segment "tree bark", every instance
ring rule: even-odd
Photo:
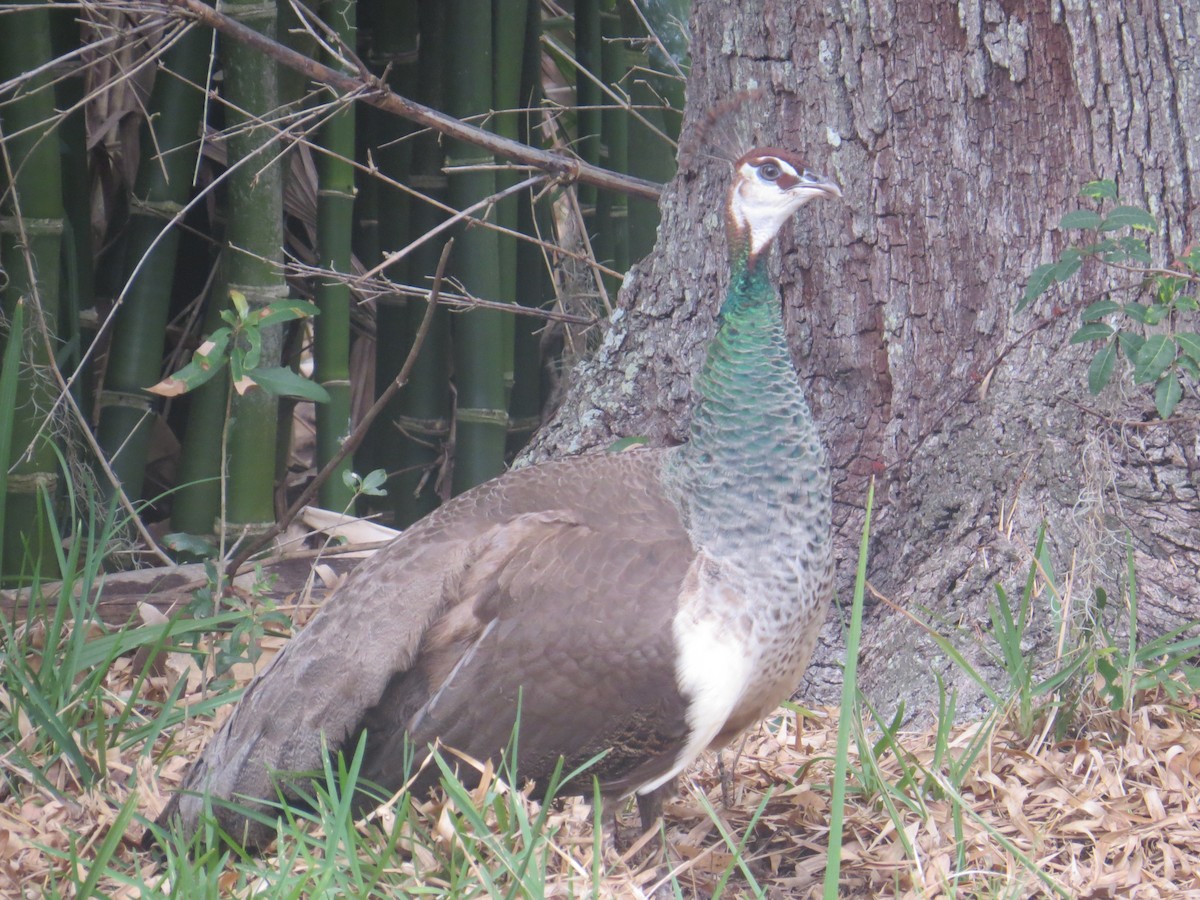
[[[845,205],[815,204],[781,237],[774,261],[795,357],[834,460],[840,600],[848,604],[868,478],[878,477],[870,579],[878,594],[936,624],[984,672],[1004,683],[988,652],[988,610],[998,583],[1019,598],[1041,522],[1077,623],[1100,586],[1120,605],[1127,539],[1135,550],[1141,634],[1152,635],[1193,619],[1200,578],[1200,511],[1195,384],[1168,423],[1156,419],[1151,393],[1122,374],[1097,398],[1086,391],[1087,350],[1068,345],[1080,308],[1105,282],[1092,274],[1018,315],[1013,310],[1031,270],[1062,249],[1057,223],[1087,180],[1114,178],[1124,201],[1147,207],[1164,226],[1151,248],[1164,262],[1196,238],[1200,162],[1200,78],[1195,67],[1200,7],[1191,2],[1088,0],[1052,4],[923,0],[809,3],[755,0],[693,5],[693,60],[684,135],[694,131],[712,106],[740,90],[766,88],[752,103],[761,133],[737,137],[802,150],[815,170],[837,177],[845,192]],[[682,154],[679,174],[664,195],[658,246],[631,274],[597,355],[579,367],[561,408],[539,434],[526,458],[577,453],[638,433],[656,444],[683,440],[690,406],[689,384],[710,335],[726,272],[721,206],[729,168],[697,152]],[[979,693],[918,626],[888,603],[870,603],[859,678],[872,703],[929,712],[936,701],[935,671],[960,690],[960,709],[980,701]],[[839,690],[842,620],[833,615],[800,696],[830,702]],[[1058,644],[1044,594],[1035,600],[1027,650],[1048,666]]]

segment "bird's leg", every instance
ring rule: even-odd
[[[637,804],[643,832],[652,830],[657,828],[663,813],[663,800],[668,792],[674,792],[676,788],[675,780],[671,779],[667,783],[644,794],[637,794]]]
[[[727,767],[725,763],[723,750],[717,753],[717,767],[721,789],[722,805],[727,808],[733,808],[732,785],[734,774],[749,735],[747,734],[742,737],[737,750],[733,755],[731,764]]]

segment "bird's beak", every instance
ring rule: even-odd
[[[831,198],[842,198],[842,192],[839,186],[833,180],[815,173],[805,173],[807,177],[801,182],[801,186],[810,191],[818,191]]]

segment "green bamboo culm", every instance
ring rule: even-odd
[[[395,450],[395,475],[389,485],[395,526],[406,527],[432,511],[440,502],[437,473],[448,437],[451,407],[450,382],[450,318],[445,306],[436,310],[405,387],[397,396],[397,417],[388,422],[390,444]],[[434,108],[444,108],[447,44],[445,4],[424,2],[420,8],[420,57],[418,69],[417,100]],[[427,131],[414,137],[411,185],[433,201],[447,202],[448,180],[442,169],[444,164],[443,145],[437,134]],[[408,260],[413,282],[427,287],[441,255],[443,239],[429,239],[414,249]],[[410,240],[415,241],[441,224],[447,214],[434,203],[413,201],[410,222]],[[403,345],[379,349],[394,354],[399,361],[407,357],[425,310],[424,302],[409,302],[406,309],[407,323]]]
[[[512,343],[505,338],[512,333],[503,313],[493,310],[477,309],[454,317],[454,355],[456,392],[454,470],[452,489],[456,494],[499,474],[503,469],[507,427],[507,396],[512,378]],[[453,0],[449,3],[448,34],[452,35],[447,91],[448,112],[458,118],[476,121],[492,108],[493,40],[491,0]],[[499,244],[495,230],[477,225],[465,228],[457,242],[451,262],[452,271],[470,294],[487,300],[499,297]],[[495,193],[494,155],[459,141],[448,141],[449,195],[452,207],[464,209]]]
[[[627,37],[636,41],[629,52],[627,86],[631,102],[640,115],[630,119],[628,126],[628,173],[658,183],[668,183],[674,175],[676,162],[675,148],[664,137],[677,139],[682,107],[683,81],[669,77],[652,75],[652,70],[661,69],[666,64],[648,37],[645,24],[630,4],[621,3],[620,7],[621,29]],[[629,259],[639,260],[653,249],[660,215],[657,202],[631,197],[628,202]],[[670,111],[663,111],[664,99],[670,106]],[[650,4],[643,4],[648,14],[653,10]],[[671,11],[663,10],[663,20]]]
[[[198,131],[204,108],[204,93],[195,86],[204,82],[211,38],[204,30],[194,26],[168,49],[156,78],[148,105],[149,115],[142,128],[139,166],[130,206],[130,218],[122,281],[127,285],[116,314],[100,406],[98,440],[126,493],[135,500],[141,497],[155,408],[151,396],[142,390],[160,380],[165,330],[169,317],[180,235],[179,228],[162,229],[188,202],[198,148]]]
[[[225,86],[230,105],[227,115],[229,156],[227,227],[229,289],[242,293],[252,310],[285,298],[288,291],[283,275],[283,169],[274,130],[260,121],[269,118],[280,105],[276,64],[263,54],[235,41],[221,45],[225,66]],[[228,488],[225,525],[229,533],[254,532],[267,527],[274,521],[274,487],[276,480],[277,398],[254,385],[243,393],[234,395],[229,426]],[[273,39],[276,29],[276,4],[237,0],[225,4],[225,13]],[[277,325],[263,330],[260,367],[278,367],[282,356],[282,331]]]
[[[413,147],[412,126],[401,118],[369,108],[363,112],[371,117],[374,143],[369,152],[383,179],[373,186],[378,195],[378,235],[380,256],[399,251],[411,241],[412,202],[409,194],[395,185],[411,183]],[[419,13],[416,0],[377,0],[362,9],[371,69],[381,76],[386,75],[389,87],[401,96],[413,96],[418,77]],[[398,293],[379,296],[375,303],[376,346],[374,375],[376,396],[382,393],[398,374],[412,335],[409,301]],[[372,425],[366,441],[358,455],[360,468],[367,470],[382,468],[393,474],[398,470],[396,421],[401,417],[399,397],[394,397]],[[407,283],[412,273],[410,258],[402,258],[384,269],[384,275],[396,283]],[[396,498],[395,473],[385,486],[389,497]],[[378,257],[368,261],[374,267]]]
[[[593,248],[597,260],[617,272],[624,273],[629,269],[629,207],[627,195],[614,191],[604,191],[597,194],[596,231]],[[624,173],[629,171],[628,141],[629,113],[610,100],[603,110],[601,119],[602,161],[608,169]],[[621,32],[621,18],[615,12],[603,14],[602,74],[604,82],[617,92],[629,70],[629,48]],[[605,284],[610,297],[615,295],[620,286],[620,278],[605,276]]]
[[[493,0],[493,108],[497,111],[492,120],[493,128],[500,135],[517,141],[522,135],[522,116],[518,109],[523,105],[522,89],[529,0]],[[496,237],[499,257],[498,288],[495,299],[512,304],[518,302],[517,270],[519,242],[514,234],[498,233]],[[511,195],[498,202],[495,207],[495,222],[512,233],[519,229],[520,222],[520,207],[526,200],[525,196]],[[504,333],[503,340],[513,351],[510,395],[505,398],[506,408],[510,407],[511,391],[516,382],[515,331],[515,315],[503,319]],[[516,184],[521,178],[515,169],[501,169],[496,172],[496,190],[502,191]],[[514,440],[511,417],[506,423],[506,450],[511,450]]]
[[[575,94],[577,131],[574,151],[585,161],[595,165],[601,164],[602,103],[604,99],[598,83],[602,70],[602,33],[600,0],[576,0],[574,17],[575,33],[576,90]],[[583,211],[584,219],[590,230],[597,201],[597,190],[594,186],[581,184],[577,187],[580,206]]]
[[[60,289],[60,335],[65,343],[64,352],[59,354],[61,368],[75,371],[95,336],[94,317],[87,317],[88,325],[84,325],[84,311],[93,306],[96,293],[93,254],[91,192],[85,107],[86,69],[77,56],[55,86],[57,109],[68,111],[60,126],[60,142],[64,208],[63,261]],[[81,47],[81,28],[77,9],[64,5],[54,5],[51,11],[52,55],[61,60]],[[92,410],[92,378],[87,373],[75,380],[72,389],[78,405],[83,410]]]
[[[174,531],[207,537],[213,535],[220,525],[222,464],[221,457],[229,387],[229,369],[225,367],[210,380],[189,394],[188,414],[178,473],[178,483],[171,509],[171,526]],[[223,325],[220,315],[222,304],[218,301],[228,295],[222,258],[203,326],[204,333],[210,333]]]
[[[11,333],[4,350],[11,351],[10,344],[23,339],[24,347],[14,405],[0,412],[7,416],[11,455],[0,462],[8,467],[0,572],[7,581],[20,572],[27,557],[36,565],[40,559],[42,577],[53,577],[48,569],[56,559],[39,493],[42,488],[53,498],[57,493],[59,466],[52,425],[45,421],[57,391],[47,369],[52,363],[50,344],[56,343],[63,222],[62,176],[57,133],[52,130],[55,99],[50,70],[33,77],[21,77],[46,65],[53,58],[50,9],[48,4],[31,4],[17,12],[9,12],[0,31],[0,82],[20,81],[16,95],[0,96],[0,139],[4,158],[0,164],[0,266],[7,278],[1,299],[5,319],[12,323],[19,304],[24,305],[24,335]]]
[[[514,382],[509,404],[510,424],[507,450],[510,460],[525,446],[541,422],[542,396],[542,373],[541,330],[544,320],[528,316],[514,316]],[[529,2],[526,13],[520,97],[526,109],[521,117],[518,138],[527,145],[538,146],[543,143],[540,130],[542,94],[541,51],[542,18],[540,4]],[[554,290],[545,252],[540,245],[520,240],[517,247],[517,300],[521,305],[541,309],[554,299]],[[536,191],[519,198],[517,229],[521,234],[538,236],[544,241],[553,240],[553,223],[548,197],[538,202]]]
[[[328,391],[330,402],[316,405],[317,464],[322,470],[337,453],[351,429],[351,391],[349,365],[351,292],[343,277],[321,278],[316,286],[315,301],[320,313],[314,321],[314,349],[315,379]],[[323,151],[318,157],[317,253],[320,266],[347,278],[351,273],[351,244],[354,209],[355,110],[349,103],[334,113],[322,126],[317,141]],[[321,17],[346,47],[356,47],[356,0],[327,0],[321,6]],[[318,495],[320,506],[339,511],[347,510],[353,500],[353,491],[342,476],[352,468],[349,456],[323,484]]]

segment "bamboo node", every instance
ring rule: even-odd
[[[127,407],[143,411],[150,411],[153,407],[154,399],[142,393],[109,389],[105,389],[100,392],[99,404],[101,408],[112,407]]]
[[[448,178],[445,174],[437,173],[427,173],[423,174],[414,174],[410,176],[408,180],[410,187],[425,192],[440,190],[445,190],[448,186]]]
[[[449,431],[449,421],[444,418],[424,418],[405,416],[395,416],[392,421],[402,433],[433,437],[445,436]]]
[[[169,219],[173,218],[185,208],[183,204],[170,200],[152,200],[144,199],[134,196],[130,196],[131,215],[151,215],[156,218],[164,218]]]
[[[239,3],[235,5],[223,4],[221,9],[228,17],[244,24],[248,24],[255,21],[264,20],[274,22],[277,17],[277,5],[273,2],[263,2],[263,3],[243,5]]]
[[[7,489],[10,494],[36,494],[43,486],[52,497],[56,493],[59,477],[55,472],[32,472],[30,473],[9,473],[7,481]]]
[[[459,407],[456,411],[455,416],[456,420],[461,423],[499,425],[508,426],[508,410],[499,409],[465,408]]]
[[[60,218],[39,218],[0,216],[0,234],[13,234],[18,235],[22,233],[37,235],[53,235],[62,234],[64,227],[64,220]]]

